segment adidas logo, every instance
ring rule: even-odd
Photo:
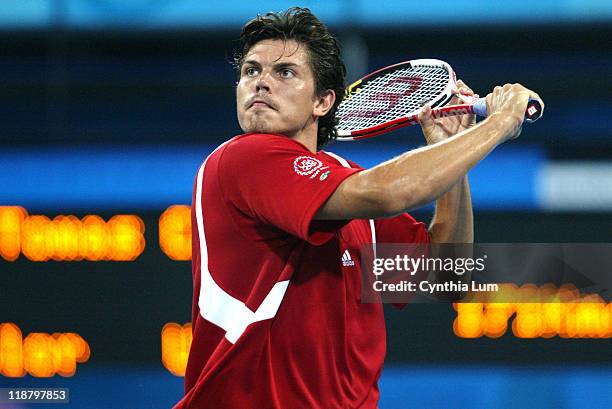
[[[346,267],[349,266],[354,266],[355,264],[350,255],[349,251],[347,250],[346,249],[342,256],[342,265]]]

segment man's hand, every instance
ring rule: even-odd
[[[432,118],[431,113],[431,107],[427,104],[419,114],[419,119],[422,130],[428,145],[434,144],[450,137],[474,125],[475,123],[475,115],[459,115],[436,119]],[[462,95],[467,97],[478,98],[471,89],[460,80],[458,80],[456,88],[452,92],[455,96],[451,100],[449,105],[454,105],[464,103],[457,95]]]
[[[496,86],[492,92],[486,96],[487,110],[490,116],[497,113],[501,113],[506,117],[514,118],[516,122],[516,126],[507,134],[507,139],[515,139],[520,135],[528,102],[530,98],[538,100],[544,110],[544,103],[538,94],[520,84],[506,84],[503,86]]]

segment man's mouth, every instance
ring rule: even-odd
[[[257,99],[253,100],[249,105],[249,108],[264,108],[275,109],[273,105],[267,101],[263,99]]]

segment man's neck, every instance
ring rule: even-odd
[[[317,142],[316,137],[314,138],[310,138],[304,137],[302,134],[302,137],[295,136],[290,138],[300,143],[306,147],[310,152],[315,153],[317,152]]]
[[[304,128],[292,135],[288,137],[299,142],[307,148],[310,152],[315,153],[317,152],[317,138],[318,126],[317,122],[311,122]]]

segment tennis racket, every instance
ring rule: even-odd
[[[446,106],[453,97],[452,91],[456,84],[456,76],[450,65],[442,61],[433,59],[419,59],[399,63],[378,70],[366,76],[349,86],[336,114],[339,122],[337,126],[338,140],[345,141],[364,139],[395,130],[406,126],[418,124],[418,114],[423,106],[430,104],[432,108],[432,117],[437,118],[455,115],[474,114],[485,117],[487,116],[486,98],[477,98],[464,99],[465,104]],[[539,101],[530,98],[525,115],[525,122],[534,122],[542,116],[543,108]]]

